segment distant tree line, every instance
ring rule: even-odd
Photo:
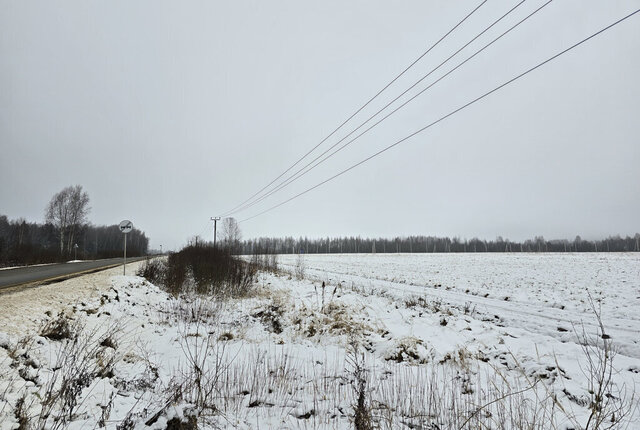
[[[28,222],[24,219],[10,220],[4,215],[0,215],[0,266],[6,266],[67,261],[73,259],[92,259],[116,257],[122,255],[124,235],[120,231],[118,225],[96,226],[89,223],[87,217],[89,210],[89,198],[80,185],[66,188],[54,196],[45,208],[45,223]],[[147,255],[149,241],[144,232],[134,228],[127,236],[127,256]]]
[[[640,252],[640,232],[631,237],[612,236],[601,240],[584,240],[579,236],[572,240],[546,240],[541,236],[521,242],[512,241],[498,237],[494,240],[485,240],[474,238],[469,240],[457,238],[425,236],[410,236],[390,238],[364,238],[360,237],[322,238],[265,238],[251,239],[240,242],[240,250],[241,254],[265,253],[294,254],[303,253],[307,254],[346,253],[425,253],[516,252]]]

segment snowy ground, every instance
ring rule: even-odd
[[[562,340],[568,340],[573,325],[583,323],[591,327],[595,324],[587,292],[601,309],[602,317],[609,333],[622,354],[640,360],[640,254],[609,254],[603,253],[571,254],[427,254],[313,255],[305,256],[308,275],[316,279],[388,290],[392,294],[404,297],[409,294],[417,294],[433,299],[439,299],[456,306],[468,303],[479,311],[489,314],[498,314],[506,326],[523,329],[529,332],[553,337]],[[279,261],[282,267],[294,270],[297,256],[283,255]]]
[[[194,297],[173,298],[140,277],[118,275],[114,269],[0,298],[0,429],[17,428],[22,416],[46,428],[166,428],[171,419],[199,413],[200,428],[353,428],[356,410],[363,410],[379,428],[521,428],[519,421],[540,419],[539,428],[573,428],[586,425],[590,396],[588,357],[580,343],[583,326],[588,337],[599,333],[587,290],[601,313],[607,338],[618,352],[613,362],[611,406],[622,396],[633,411],[625,420],[630,429],[640,428],[637,397],[631,398],[640,385],[640,254],[473,255],[443,254],[359,255],[280,256],[279,264],[287,273],[260,273],[255,291],[250,297],[220,302]],[[56,340],[59,320],[70,321],[69,337]],[[305,279],[295,278],[302,267]],[[590,348],[592,358],[601,350]]]

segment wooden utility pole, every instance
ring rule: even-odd
[[[211,217],[211,221],[212,219],[214,222],[213,236],[214,250],[216,247],[216,235],[217,225],[217,221],[221,219],[220,217]]]

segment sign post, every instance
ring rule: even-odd
[[[124,235],[124,257],[123,270],[123,274],[126,275],[126,257],[127,233],[131,232],[133,227],[132,222],[128,220],[123,220],[119,225],[120,231],[125,234]]]

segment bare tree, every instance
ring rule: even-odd
[[[90,210],[89,203],[89,197],[87,193],[83,191],[81,185],[77,185],[71,188],[69,199],[70,212],[70,231],[68,243],[68,247],[69,253],[73,246],[75,237],[76,229],[87,222],[87,216]]]
[[[223,219],[221,229],[221,238],[222,242],[226,248],[233,252],[235,252],[239,247],[241,238],[242,238],[241,232],[237,222],[232,216],[227,218]]]
[[[46,209],[45,218],[47,223],[51,223],[58,231],[60,248],[60,253],[62,254],[64,250],[65,238],[65,233],[68,226],[68,220],[69,216],[67,210],[68,208],[66,203],[68,199],[67,195],[68,193],[66,188],[53,196]]]
[[[46,222],[50,223],[58,230],[61,255],[66,249],[69,253],[72,248],[75,234],[78,227],[86,223],[89,210],[89,197],[80,185],[66,187],[54,195],[47,206],[45,216]]]

